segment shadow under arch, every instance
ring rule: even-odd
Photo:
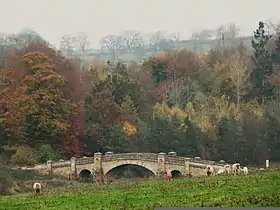
[[[119,165],[109,170],[105,175],[107,177],[109,177],[114,179],[129,178],[127,179],[136,178],[144,178],[155,177],[155,176],[154,172],[147,168],[136,164],[121,164],[123,165]]]
[[[85,170],[80,171],[79,176],[80,179],[84,181],[92,181],[92,175],[91,171],[87,170],[88,169],[83,169]]]
[[[183,176],[181,172],[178,170],[174,170],[172,171],[171,172],[172,178],[179,178]]]

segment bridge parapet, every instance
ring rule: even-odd
[[[84,157],[76,159],[76,164],[78,165],[82,165],[94,163],[94,157]]]
[[[165,158],[165,163],[170,164],[181,165],[185,165],[186,158],[185,157],[173,156],[168,156],[168,154]]]
[[[157,162],[158,160],[158,154],[150,153],[122,153],[118,154],[107,154],[102,156],[102,162],[106,162],[118,160],[141,160],[146,161]]]
[[[53,162],[51,164],[51,167],[56,168],[70,166],[71,165],[71,161],[69,160],[65,161]]]

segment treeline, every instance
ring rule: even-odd
[[[277,35],[271,36],[265,33],[264,24],[260,22],[252,40],[253,54],[240,43],[232,47],[212,50],[204,55],[182,50],[173,50],[153,56],[141,65],[128,66],[121,64],[94,62],[88,70],[82,69],[77,61],[68,60],[46,44],[32,44],[7,56],[4,67],[0,70],[0,116],[2,153],[12,157],[10,161],[14,164],[30,164],[74,156],[90,155],[95,152],[112,151],[116,153],[129,152],[163,152],[176,151],[178,155],[189,156],[200,156],[207,159],[238,161],[244,164],[261,164],[268,158],[273,161],[280,161],[280,115],[279,94],[280,76],[279,72],[280,54],[280,39]]]

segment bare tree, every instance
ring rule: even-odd
[[[130,53],[132,49],[135,48],[143,47],[144,46],[144,42],[142,38],[140,33],[138,31],[134,30],[127,30],[122,33],[123,44],[126,49],[127,49]]]
[[[162,30],[156,32],[150,36],[150,40],[149,41],[151,46],[154,48],[155,52],[158,52],[162,44],[164,44],[166,41],[165,34]]]
[[[121,50],[123,47],[122,41],[122,37],[121,36],[113,35],[108,35],[103,38],[102,38],[101,42],[101,46],[106,49],[110,54],[111,52],[114,62],[117,58],[117,55]]]
[[[66,35],[62,36],[60,43],[60,50],[67,55],[73,55],[73,53],[75,50],[75,46],[76,40],[74,36],[69,35]]]
[[[241,97],[247,93],[250,85],[249,80],[250,73],[248,67],[250,59],[246,56],[243,55],[238,52],[235,52],[230,58],[229,64],[232,81],[236,89],[237,104],[241,103],[240,102]]]
[[[213,33],[212,30],[205,29],[201,31],[197,34],[199,34],[198,37],[199,40],[208,40],[212,38],[213,37]]]
[[[89,38],[86,33],[82,32],[78,34],[75,38],[76,44],[78,49],[82,54],[83,57],[84,55],[86,50],[90,48],[90,43]]]
[[[276,35],[280,33],[280,21],[278,21],[276,22],[270,19],[265,22],[265,26],[267,33],[270,37],[271,34],[272,36]]]
[[[172,41],[174,49],[175,48],[177,48],[180,40],[180,33],[178,32],[174,32],[176,33],[172,33],[170,37],[171,42]]]
[[[221,26],[218,27],[216,31],[216,39],[221,40],[223,48],[225,47],[226,43],[234,43],[235,45],[235,42],[240,31],[240,30],[235,24],[231,23],[230,24]]]

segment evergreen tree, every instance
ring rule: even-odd
[[[251,94],[253,98],[255,98],[264,105],[266,99],[272,97],[273,95],[273,89],[272,85],[267,82],[266,79],[267,77],[271,76],[272,72],[272,68],[271,55],[267,48],[268,40],[269,42],[270,37],[265,33],[264,24],[263,22],[259,22],[259,26],[254,33],[254,37],[252,40],[251,44],[254,50],[254,54],[252,58],[254,65],[253,72],[252,70],[251,76],[252,90]]]

